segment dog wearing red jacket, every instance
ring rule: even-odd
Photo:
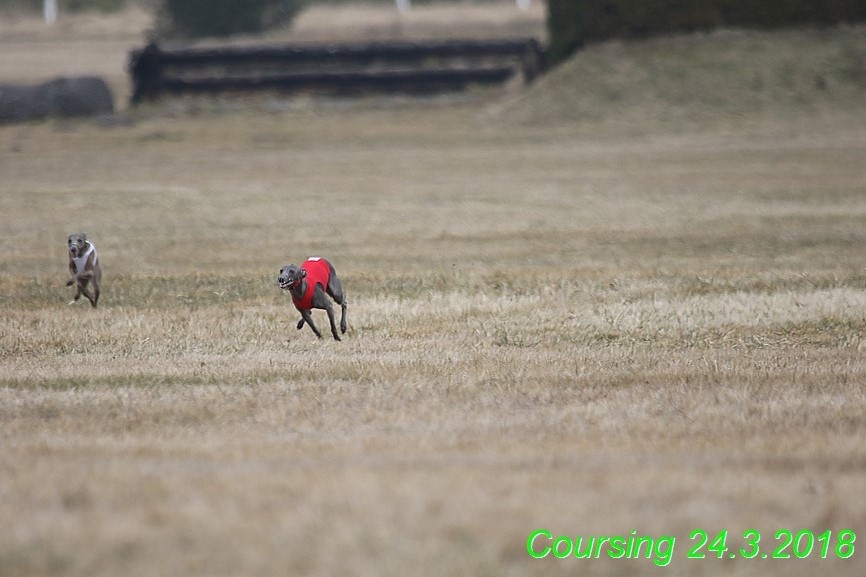
[[[320,340],[322,335],[313,322],[311,309],[321,309],[327,312],[333,337],[337,342],[341,340],[336,327],[332,304],[328,296],[341,306],[340,330],[344,335],[347,329],[346,318],[346,301],[342,286],[334,268],[327,260],[319,257],[310,257],[299,267],[291,263],[281,268],[277,281],[281,289],[289,291],[294,305],[303,318],[297,323],[297,330],[301,329],[307,323]]]

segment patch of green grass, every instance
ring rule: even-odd
[[[828,30],[805,30],[772,32],[726,31],[634,42],[613,41],[589,46],[555,69],[503,109],[502,118],[528,123],[594,129],[600,125],[609,125],[633,134],[652,126],[685,131],[691,125],[708,123],[723,127],[774,118],[789,118],[803,113],[830,116],[842,109],[862,115],[861,103],[865,89],[863,63],[866,58],[866,36],[861,25]]]

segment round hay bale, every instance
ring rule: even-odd
[[[41,119],[49,117],[86,117],[112,114],[114,110],[112,94],[106,82],[102,78],[91,76],[57,78],[42,84],[29,86],[13,85],[0,85],[0,122],[18,122]]]

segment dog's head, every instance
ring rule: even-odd
[[[68,236],[68,249],[70,254],[74,259],[86,252],[88,242],[86,233],[75,233]]]
[[[278,283],[281,289],[286,290],[290,290],[299,284],[306,277],[306,270],[300,268],[293,264],[283,266],[280,270],[278,278]]]

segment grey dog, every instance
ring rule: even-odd
[[[302,316],[301,320],[297,324],[297,330],[301,329],[305,323],[309,325],[313,332],[321,339],[322,335],[313,322],[311,314],[312,308],[326,310],[334,340],[341,340],[336,328],[333,309],[329,295],[341,308],[341,316],[340,327],[342,333],[346,333],[346,300],[341,283],[332,265],[324,259],[317,257],[310,257],[299,267],[293,264],[281,267],[277,281],[281,289],[290,291],[293,303]]]
[[[99,299],[100,293],[101,269],[95,245],[88,239],[86,233],[75,233],[68,236],[69,271],[71,276],[65,286],[76,284],[77,290],[73,299],[69,304],[75,303],[83,295],[90,301],[91,305],[95,308]],[[93,288],[92,292],[88,290],[88,284]]]

